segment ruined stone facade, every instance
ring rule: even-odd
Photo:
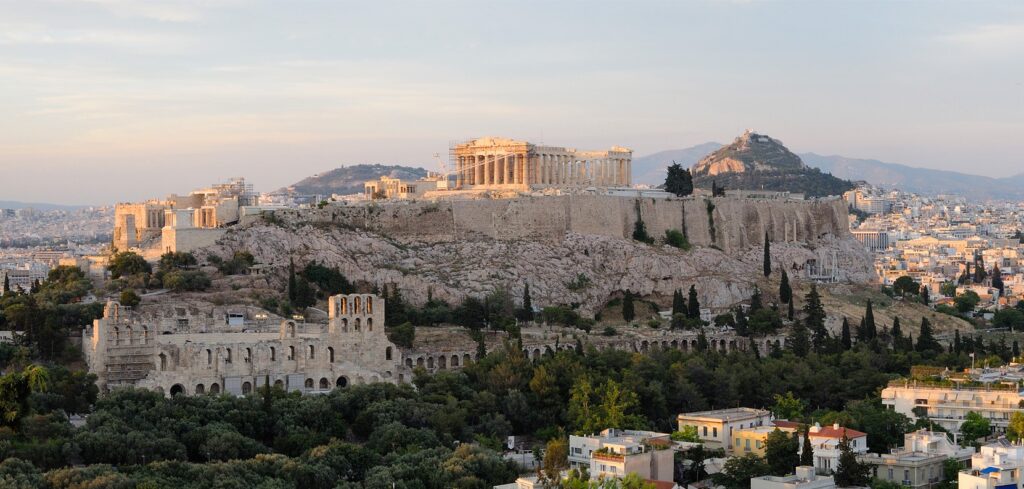
[[[327,324],[318,324],[284,320],[275,328],[241,321],[203,321],[203,315],[189,315],[184,311],[170,318],[139,317],[116,302],[106,304],[104,316],[83,332],[83,349],[90,372],[96,374],[101,390],[129,386],[157,390],[168,395],[216,393],[247,395],[266,382],[290,391],[316,393],[347,386],[375,382],[409,382],[418,367],[430,372],[463,368],[477,359],[477,345],[460,331],[447,331],[444,341],[402,349],[388,341],[384,329],[384,300],[370,293],[330,296]],[[580,345],[598,350],[612,349],[643,353],[659,349],[697,350],[698,331],[630,331],[618,336],[587,335],[581,331],[544,328],[534,332],[527,328],[523,334],[522,353],[531,360],[561,350],[571,350]],[[753,339],[738,337],[729,329],[709,331],[707,347],[724,352],[756,348],[763,353],[785,346],[785,337],[776,336]],[[485,344],[488,351],[502,347],[505,337],[494,332]]]
[[[572,186],[595,186],[602,187],[631,185],[631,149],[615,146],[605,151],[583,151],[572,148],[538,145],[524,141],[492,137],[486,137],[455,145],[453,149],[457,189],[527,189],[533,187]]]

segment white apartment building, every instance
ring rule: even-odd
[[[814,467],[820,473],[828,473],[837,469],[840,452],[839,445],[844,435],[848,440],[853,453],[862,454],[867,453],[867,437],[866,433],[843,427],[836,424],[824,427],[817,423],[810,427],[808,437],[813,449]],[[789,422],[776,422],[777,426],[784,427]],[[801,442],[799,450],[802,454],[803,446]]]
[[[597,435],[587,436],[570,435],[568,460],[573,468],[586,467],[592,479],[607,477],[621,478],[630,473],[635,473],[642,478],[652,481],[672,481],[674,468],[673,444],[669,434],[648,431],[607,429]]]
[[[1024,446],[1012,444],[1002,437],[999,441],[981,447],[981,451],[973,455],[971,459],[971,468],[960,472],[958,476],[958,489],[1018,489],[1022,488],[1021,469],[1024,464]]]
[[[927,417],[945,429],[957,433],[967,414],[973,411],[990,420],[993,430],[997,432],[1005,432],[1012,413],[1021,409],[1021,391],[1014,385],[1007,385],[996,383],[981,387],[957,387],[931,383],[911,381],[893,381],[881,393],[883,404],[915,421],[920,417]]]
[[[771,476],[766,476],[751,478],[750,483],[751,489],[834,489],[836,486],[832,476],[820,476],[815,473],[814,467],[808,466],[798,466],[794,474],[781,477]]]
[[[857,458],[862,462],[871,464],[874,478],[899,484],[912,489],[925,489],[933,487],[943,481],[945,461],[949,459],[956,459],[963,466],[969,461],[974,453],[973,448],[963,448],[949,440],[945,433],[928,431],[922,429],[905,435],[904,446],[887,454],[865,454]]]
[[[735,431],[754,427],[771,425],[773,418],[769,410],[740,407],[736,408],[723,409],[679,414],[677,418],[678,425],[680,432],[687,426],[692,426],[696,428],[699,437],[708,448],[722,448],[731,452]]]

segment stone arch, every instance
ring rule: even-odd
[[[437,357],[438,368],[442,369],[446,369],[447,367],[447,359],[445,355],[441,355]]]
[[[274,347],[270,347],[270,361],[276,361],[276,348]]]
[[[169,390],[170,394],[172,397],[178,395],[183,395],[185,394],[185,390],[182,384],[174,384]]]
[[[644,340],[641,342],[640,349],[640,350],[644,352],[648,351],[649,347],[648,341]]]
[[[294,322],[290,321],[287,324],[286,332],[287,330],[287,336],[290,337],[294,338],[296,335],[296,325]]]
[[[348,385],[348,381],[347,377],[343,376],[338,377],[338,378],[336,382],[336,386],[339,387],[343,388],[347,386]]]
[[[207,364],[211,366],[213,358],[212,351],[213,350],[208,349],[206,350]]]
[[[540,358],[541,352],[539,348],[535,348],[532,353],[532,356],[531,356],[533,360],[537,360]]]
[[[354,312],[355,314],[359,314],[362,312],[362,308],[361,297],[357,295],[354,299]]]
[[[148,344],[149,338],[149,328],[143,324],[142,329],[142,335],[141,344],[145,345]]]
[[[425,365],[425,361],[423,357],[418,357],[416,361],[417,366],[420,367],[424,367]]]
[[[469,353],[463,355],[463,366],[468,366],[471,361],[471,357]]]
[[[671,341],[670,345],[672,349],[678,349],[679,345],[678,340],[674,340],[672,341]]]
[[[373,300],[372,296],[368,296],[366,299],[366,313],[368,314],[372,314],[373,312]]]
[[[434,368],[435,364],[434,359],[432,356],[428,356],[427,359],[427,368],[432,369]]]
[[[313,389],[314,387],[314,381],[312,378],[308,378],[305,380],[304,387],[307,389]]]
[[[455,354],[451,356],[451,360],[450,363],[451,367],[456,368],[454,367],[459,367],[459,355]]]
[[[392,346],[387,346],[385,352],[385,359],[388,360],[392,360],[393,353]]]
[[[347,332],[348,330],[348,319],[346,318],[344,318],[340,321],[342,321],[342,332]]]
[[[197,384],[194,390],[195,395],[200,395],[205,393],[205,388],[204,384],[199,383],[201,384]]]
[[[361,319],[359,318],[355,318],[354,323],[354,331],[356,332],[360,332],[361,328]]]
[[[328,357],[329,363],[334,363],[335,361],[335,352],[333,347],[328,347],[327,349],[328,353]]]
[[[252,393],[252,384],[247,381],[242,384],[242,394],[245,395]]]
[[[167,368],[167,357],[165,353],[160,353],[159,358],[159,370],[164,372]]]
[[[252,349],[248,347],[245,350],[245,355],[244,362],[247,363],[251,363],[252,361]]]
[[[723,339],[719,341],[720,350],[722,351],[726,351],[726,341]]]
[[[289,346],[289,351],[288,360],[295,360],[295,347],[293,346]]]
[[[133,342],[133,332],[131,326],[126,326],[125,328],[125,332],[127,339],[127,344],[132,346]]]
[[[670,347],[669,346],[668,342],[663,340],[661,343],[661,348],[662,350],[666,350]]]
[[[329,383],[328,379],[325,377],[320,379],[319,384],[319,389],[324,390],[330,389],[329,388]]]
[[[226,354],[225,363],[232,363],[232,352],[231,348],[226,348]]]
[[[116,345],[120,345],[121,343],[120,329],[119,328],[115,326],[113,329],[114,343]]]
[[[210,387],[210,393],[213,394],[219,394],[220,392],[220,387],[218,383],[212,383]]]
[[[413,368],[413,359],[411,358],[406,358],[405,361],[407,367],[409,368]]]
[[[311,360],[315,359],[315,346],[313,345],[309,345],[308,348],[308,358]]]
[[[696,339],[692,339],[690,343],[691,343],[691,350],[692,350],[696,351],[697,349],[698,342]]]
[[[343,314],[348,314],[348,299],[345,297],[341,297],[340,300],[340,312]]]
[[[284,387],[284,383],[283,380],[279,379],[276,379],[274,383],[274,387],[277,388],[279,387],[282,388]]]
[[[371,332],[373,331],[373,322],[372,318],[367,318],[366,322],[368,331]]]
[[[736,340],[730,340],[729,343],[729,350],[732,351],[736,351],[737,349],[737,345]]]

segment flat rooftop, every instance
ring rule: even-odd
[[[684,413],[678,415],[678,419],[710,419],[728,422],[764,416],[771,414],[768,410],[740,407],[734,408]]]

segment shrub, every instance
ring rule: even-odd
[[[670,246],[684,250],[690,250],[691,246],[686,237],[680,230],[671,229],[666,231],[665,236],[665,243]]]

